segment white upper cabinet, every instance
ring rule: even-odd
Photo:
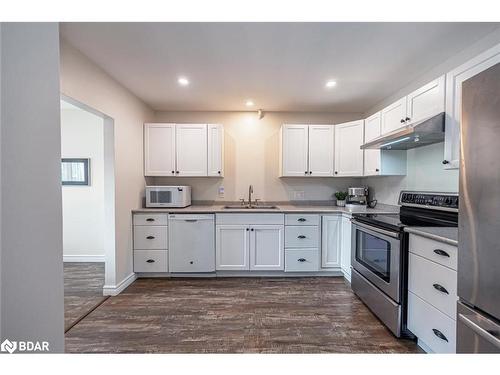
[[[292,177],[297,176],[304,176],[308,175],[308,125],[295,124],[293,125],[283,125],[281,129],[281,161],[282,169],[280,173],[283,176],[288,176]]]
[[[309,125],[309,166],[308,170],[310,176],[324,177],[333,176],[334,162],[334,127],[330,125]]]
[[[341,124],[335,125],[335,176],[363,176],[363,158],[364,152],[359,148],[364,142],[364,120],[359,120]]]
[[[224,153],[223,149],[224,137],[223,125],[214,124],[177,124],[145,123],[144,128],[144,176],[170,176],[183,177],[212,176],[223,177]]]
[[[171,176],[175,175],[175,157],[176,153],[175,148],[175,124],[147,123],[144,127],[144,172],[145,176]]]
[[[406,175],[406,151],[394,150],[390,150],[364,149],[364,176]],[[373,115],[365,119],[365,139],[364,143],[368,143],[381,135],[381,112],[378,112]]]
[[[179,176],[207,176],[207,124],[176,124],[176,174]]]
[[[406,96],[385,108],[381,112],[381,134],[386,134],[398,129],[402,127],[406,124],[405,120],[407,116],[407,103]]]
[[[500,63],[500,45],[497,45],[472,59],[447,74],[446,79],[446,102],[445,137],[444,158],[443,163],[445,169],[459,169],[460,147],[460,139],[461,107],[462,98],[461,93],[462,83],[466,80],[489,68],[494,65]]]
[[[208,176],[223,177],[224,175],[224,167],[223,163],[224,159],[224,130],[222,125],[218,124],[208,124]]]
[[[379,175],[380,173],[380,150],[372,150],[368,149],[364,151],[364,176]],[[364,130],[365,134],[365,138],[364,143],[367,143],[380,136],[381,134],[381,112],[378,112],[373,115],[365,119]]]
[[[407,116],[404,120],[415,122],[440,113],[445,111],[445,76],[443,75],[437,79],[418,89],[407,96]]]

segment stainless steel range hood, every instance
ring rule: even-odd
[[[361,149],[405,150],[410,149],[444,141],[445,130],[445,126],[444,122],[446,113],[442,112],[437,115],[418,121],[414,123],[410,123],[403,128],[375,139],[361,146]]]

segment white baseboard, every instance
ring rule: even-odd
[[[105,262],[105,255],[63,255],[63,261],[66,262]]]
[[[131,273],[130,275],[126,277],[126,278],[116,285],[104,285],[103,290],[103,295],[108,296],[115,296],[122,292],[125,289],[137,279],[137,277],[135,273]]]

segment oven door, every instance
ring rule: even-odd
[[[375,227],[353,220],[352,233],[352,267],[374,285],[396,302],[399,303],[401,298],[400,291],[400,261],[401,257],[400,248],[400,233],[386,230]]]

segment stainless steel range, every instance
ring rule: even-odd
[[[398,200],[401,207],[399,214],[354,214],[352,220],[352,289],[358,296],[387,327],[398,337],[413,337],[406,327],[408,250],[408,237],[404,230],[404,226],[456,227],[458,222],[458,193],[452,193],[402,191]]]

